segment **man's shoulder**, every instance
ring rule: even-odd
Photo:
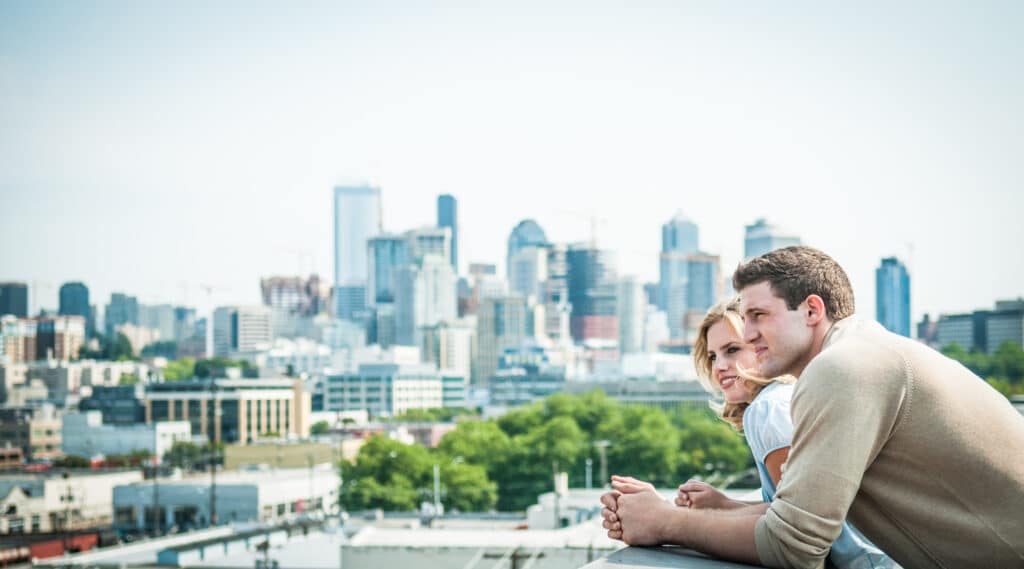
[[[837,338],[811,360],[801,375],[797,392],[812,392],[826,390],[830,393],[849,390],[864,390],[873,385],[898,387],[893,383],[902,384],[908,373],[907,362],[900,348],[899,338],[872,322],[856,323],[856,328],[844,330],[841,336]]]

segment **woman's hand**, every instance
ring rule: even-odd
[[[706,483],[694,480],[690,480],[679,487],[675,501],[676,506],[698,509],[725,509],[736,506],[735,500],[728,498],[725,494]]]

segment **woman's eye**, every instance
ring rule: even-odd
[[[730,347],[727,351],[727,353],[731,354],[735,353],[739,351],[739,348],[734,346],[732,347]]]
[[[714,354],[710,354],[712,355],[709,355],[709,359],[712,363],[713,362],[716,360],[716,356]]]

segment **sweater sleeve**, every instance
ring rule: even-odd
[[[786,471],[772,505],[755,528],[755,540],[758,554],[763,564],[772,567],[822,567],[833,542],[840,533],[849,508],[859,489],[863,475],[897,427],[908,398],[910,377],[902,358],[893,353],[872,353],[870,359],[861,349],[856,352],[827,350],[812,361],[800,378],[791,405],[794,433]]]

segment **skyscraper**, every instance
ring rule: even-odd
[[[568,300],[571,307],[570,329],[574,341],[581,342],[591,339],[603,339],[618,340],[619,334],[616,302],[617,290],[617,281],[614,255],[611,251],[598,249],[588,244],[570,246],[567,253],[567,264]]]
[[[89,290],[82,282],[69,282],[63,284],[59,290],[59,307],[58,311],[59,315],[75,315],[82,316],[86,321],[86,335],[91,337],[95,332],[95,323],[90,312],[89,295]]]
[[[335,263],[334,286],[356,283],[366,284],[367,276],[367,239],[381,232],[382,222],[380,188],[367,186],[339,186],[334,188],[334,241]]]
[[[395,294],[395,275],[398,268],[410,263],[408,242],[405,236],[393,234],[381,234],[368,239],[368,263],[367,304],[372,307],[380,303],[389,303],[394,302]]]
[[[477,310],[477,346],[472,368],[472,382],[476,385],[485,385],[498,367],[499,358],[505,348],[518,347],[530,334],[526,301],[520,297],[501,297],[482,300]]]
[[[890,257],[881,259],[881,264],[876,270],[876,319],[890,331],[910,338],[910,279],[905,264],[894,257]]]
[[[699,248],[699,227],[679,210],[676,215],[662,226],[662,252],[672,252],[686,254],[695,253]]]
[[[139,305],[136,297],[126,295],[122,293],[112,293],[110,301],[105,310],[105,326],[107,335],[113,335],[118,326],[125,324],[140,325],[139,312]]]
[[[749,259],[760,256],[773,250],[790,246],[800,245],[801,241],[799,237],[788,233],[776,226],[770,224],[763,218],[759,218],[753,224],[745,226],[744,258]]]
[[[13,315],[25,319],[28,315],[28,288],[25,283],[11,282],[0,283],[0,316],[7,315]]]
[[[683,334],[683,324],[689,305],[687,298],[690,270],[688,258],[699,251],[699,227],[680,211],[675,216],[662,226],[662,247],[659,259],[659,283],[658,306],[667,313],[671,338],[681,338]]]
[[[636,276],[628,276],[621,279],[618,284],[617,312],[619,327],[619,346],[622,353],[635,353],[643,351],[644,337],[644,328],[647,305],[642,283]]]
[[[439,255],[427,255],[420,258],[414,263],[399,268],[396,274],[395,305],[395,343],[400,345],[419,346],[422,342],[422,328],[444,322],[451,323],[457,318],[456,277],[449,263]]]
[[[455,273],[458,274],[458,228],[457,201],[453,196],[446,194],[438,196],[437,205],[437,227],[446,227],[450,230],[451,240],[451,265]]]
[[[508,240],[506,263],[506,277],[512,273],[511,266],[512,261],[519,250],[528,247],[544,247],[548,246],[548,241],[545,233],[536,221],[530,219],[526,219],[517,224],[512,231]]]

